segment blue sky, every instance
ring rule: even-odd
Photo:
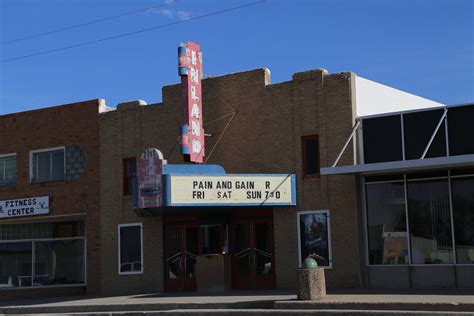
[[[179,43],[191,40],[200,43],[204,54],[204,73],[214,76],[268,66],[271,71],[273,83],[290,80],[293,73],[314,68],[326,68],[330,73],[352,71],[363,77],[446,104],[474,102],[474,56],[473,21],[474,1],[469,0],[268,0],[264,3],[223,14],[187,22],[127,37],[25,59],[0,63],[0,114],[10,113],[97,98],[105,98],[108,106],[129,100],[142,99],[150,103],[161,102],[161,86],[179,82],[177,71],[177,47]],[[0,0],[0,43],[11,40],[158,5],[167,0]],[[173,4],[101,23],[33,39],[0,45],[0,60],[76,44],[182,20],[258,1],[178,0]]]

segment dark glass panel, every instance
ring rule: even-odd
[[[431,111],[425,111],[403,114],[404,124],[405,155],[405,159],[420,159],[432,136],[443,114],[444,110],[433,110]],[[425,157],[428,158],[446,156],[446,151],[445,128],[443,123],[440,127]]]
[[[401,128],[400,115],[391,116],[363,119],[363,126],[364,150],[364,163],[372,163],[394,161],[398,161],[402,160],[402,149]]]
[[[433,178],[443,177],[447,177],[448,175],[448,171],[446,170],[442,170],[438,171],[429,171],[423,172],[407,173],[407,176],[406,176],[408,180],[413,179]]]
[[[474,175],[474,168],[462,168],[460,169],[452,169],[451,172],[451,176],[466,175]]]
[[[390,175],[383,175],[371,176],[367,176],[365,177],[365,181],[366,183],[375,182],[394,181],[399,180],[403,180],[403,174],[394,174]]]
[[[450,155],[459,155],[474,154],[474,142],[472,138],[474,134],[474,105],[465,106],[449,108],[448,113],[448,123],[449,143]]]
[[[454,223],[455,239],[457,262],[459,264],[474,264],[474,177],[469,177],[467,178],[455,178],[451,180],[452,186],[453,211]]]

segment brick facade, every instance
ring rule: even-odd
[[[294,74],[293,80],[271,85],[269,72],[265,68],[203,80],[204,128],[206,133],[212,135],[206,138],[206,158],[208,162],[222,165],[228,173],[295,173],[297,177],[297,207],[274,207],[273,213],[276,272],[276,284],[278,288],[294,287],[298,256],[296,214],[300,211],[330,209],[333,268],[327,271],[328,286],[333,287],[361,287],[359,255],[359,240],[356,191],[356,180],[354,176],[343,176],[302,178],[301,136],[319,134],[321,167],[331,166],[352,129],[354,114],[354,73],[327,74],[325,70],[318,69]],[[181,89],[179,84],[163,87],[163,103],[145,106],[133,101],[119,105],[116,111],[100,114],[101,200],[101,240],[102,248],[101,283],[103,295],[158,291],[163,291],[163,226],[161,217],[139,217],[131,210],[131,197],[123,196],[122,159],[130,157],[138,157],[143,150],[150,147],[158,148],[171,164],[184,163],[177,140],[182,120]],[[144,222],[144,273],[137,275],[118,275],[117,224]],[[353,163],[354,153],[351,147],[342,156],[341,164]]]
[[[17,178],[15,187],[6,187],[0,188],[0,200],[42,196],[50,196],[50,211],[48,215],[8,218],[0,219],[0,225],[4,224],[74,220],[84,221],[87,244],[87,289],[82,288],[48,289],[16,289],[8,290],[2,289],[0,299],[9,299],[13,297],[30,297],[36,293],[50,293],[75,294],[79,293],[98,294],[100,290],[100,235],[99,180],[99,100],[92,100],[83,102],[31,111],[0,116],[0,154],[16,153],[17,161]],[[59,147],[73,148],[77,152],[79,147],[82,151],[85,162],[78,158],[75,164],[77,168],[69,168],[75,175],[65,175],[66,180],[40,183],[30,183],[29,158],[31,150]]]

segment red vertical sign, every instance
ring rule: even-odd
[[[181,142],[182,154],[189,155],[190,162],[202,163],[205,154],[204,133],[202,126],[202,90],[201,86],[202,74],[202,56],[199,45],[193,42],[189,42],[185,44],[181,44],[178,50],[179,58],[179,74],[181,78],[183,98],[183,123],[181,133]]]

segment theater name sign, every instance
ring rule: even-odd
[[[204,206],[245,206],[296,205],[295,175],[291,174],[259,174],[241,175],[223,174],[221,175],[168,175],[166,180],[167,194],[167,205],[172,206],[191,206],[195,205]]]

